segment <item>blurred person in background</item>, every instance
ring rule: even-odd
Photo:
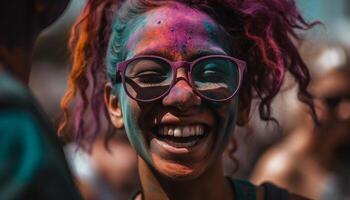
[[[80,195],[77,191],[65,160],[63,152],[48,118],[43,112],[41,108],[27,87],[31,65],[31,59],[34,43],[41,30],[53,23],[62,13],[68,4],[68,0],[43,1],[41,0],[13,0],[13,1],[0,1],[0,134],[0,199],[80,199]]]
[[[312,55],[307,59],[313,68],[314,72],[314,79],[310,86],[310,90],[315,98],[315,102],[317,115],[320,121],[320,127],[315,126],[312,120],[306,115],[305,110],[300,110],[300,119],[293,119],[301,122],[298,127],[281,142],[264,154],[258,163],[252,175],[252,181],[258,184],[265,181],[269,181],[287,188],[292,191],[314,199],[330,199],[335,200],[346,199],[350,199],[350,64],[345,48],[337,45],[323,47],[316,56]]]
[[[69,162],[73,172],[77,179],[78,186],[82,195],[85,200],[96,200],[100,199],[107,200],[117,199],[119,200],[128,199],[139,186],[139,182],[137,168],[137,156],[135,151],[131,146],[127,138],[125,133],[119,132],[106,139],[107,135],[103,134],[99,135],[92,147],[90,155],[87,151],[81,149],[77,149],[77,145],[73,143],[67,146],[65,150]]]

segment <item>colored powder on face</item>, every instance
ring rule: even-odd
[[[214,39],[218,39],[216,37],[216,33],[215,28],[213,24],[208,22],[209,21],[204,21],[204,27],[205,29],[208,33],[211,39],[216,40]]]
[[[135,49],[136,48],[136,44],[138,44],[142,38],[143,37],[139,37],[139,35],[131,34],[138,31],[140,31],[147,23],[147,21],[146,16],[141,15],[134,20],[133,20],[125,26],[125,29],[121,38],[121,41],[123,41],[122,47],[124,47],[124,51],[129,50]]]
[[[198,54],[203,53],[202,49],[212,49],[214,45],[228,46],[225,34],[225,32],[216,24],[210,19],[204,19],[208,17],[204,15],[197,16],[199,12],[190,11],[192,12],[186,12],[185,20],[189,20],[188,24],[174,19],[175,18],[184,18],[176,10],[168,9],[161,13],[151,12],[143,18],[142,23],[133,23],[134,27],[130,28],[128,32],[131,34],[126,46],[128,50],[127,58],[130,58],[138,54],[141,50],[149,52],[153,50],[165,52],[175,58],[184,58],[183,55]],[[194,20],[192,15],[196,15],[196,20]],[[173,18],[167,18],[167,16],[173,16]],[[135,49],[138,49],[139,51],[135,53]]]
[[[211,54],[227,54],[223,46],[227,45],[226,37],[218,38],[226,34],[211,18],[204,14],[187,7],[183,9],[178,10],[166,7],[159,9],[154,9],[141,16],[126,26],[123,35],[125,39],[124,51],[126,52],[125,60],[140,55],[154,55],[161,56],[173,61],[183,60],[191,61],[201,56]],[[149,163],[153,163],[149,146],[149,141],[144,131],[151,131],[141,126],[140,122],[152,118],[152,112],[158,108],[154,106],[151,111],[143,108],[126,96],[125,92],[121,90],[121,101],[126,132],[132,144],[140,155],[144,159]],[[227,139],[232,132],[232,128],[234,125],[234,118],[236,111],[235,106],[229,102],[225,105],[218,103],[207,102],[199,104],[200,114],[205,113],[209,114],[208,108],[212,109],[211,115],[219,116],[218,122],[222,128],[218,129],[218,143]],[[167,104],[175,105],[178,103],[186,107],[194,94],[190,85],[182,80],[179,80],[167,97],[169,101],[178,101]],[[222,145],[215,145],[216,152],[221,152]],[[210,159],[217,158],[215,156]]]

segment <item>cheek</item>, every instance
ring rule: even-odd
[[[142,155],[140,156],[149,162],[151,161],[150,156],[147,150],[146,139],[142,131],[142,130],[137,122],[139,118],[140,114],[140,110],[136,102],[127,97],[126,96],[122,102],[123,117],[125,130],[127,134],[129,140],[131,144],[136,151],[138,155]]]
[[[151,113],[148,111],[151,110],[152,105],[148,104],[143,104],[136,101],[132,99],[125,93],[124,89],[121,89],[119,95],[120,93],[121,105],[123,114],[123,118],[126,130],[130,132],[130,134],[137,134],[133,132],[140,132],[141,130],[145,130],[145,124],[149,124],[149,123],[148,119],[152,119],[149,115],[145,116],[147,113]]]
[[[126,126],[132,128],[130,127],[135,128],[134,126],[135,126],[133,122],[134,122],[137,117],[138,110],[139,110],[135,101],[128,97],[123,88],[120,92],[120,100],[122,109],[123,117],[124,122]]]
[[[226,137],[232,137],[230,136],[234,133],[233,132],[236,122],[238,110],[238,104],[237,103],[231,104],[224,109],[226,110],[222,112],[226,112],[226,116],[225,114],[227,120],[226,121],[227,126],[225,134]],[[236,100],[235,102],[237,102]]]
[[[238,103],[237,98],[235,98],[227,102],[214,105],[217,114],[219,119],[218,124],[220,128],[219,138],[222,138],[223,142],[224,142],[230,138],[233,133],[233,132],[235,125],[238,108]]]
[[[150,114],[153,106],[149,104],[145,105],[144,104],[140,104],[134,100],[130,98],[122,91],[121,99],[121,103],[123,114],[124,126],[130,142],[139,155],[141,155],[145,160],[149,160],[148,146],[150,145],[146,143],[150,140],[146,137],[149,135],[150,128],[154,121],[154,117]]]
[[[211,104],[211,107],[214,112],[216,116],[217,121],[215,135],[215,140],[213,144],[213,149],[212,154],[214,158],[215,159],[221,156],[224,151],[227,147],[230,141],[234,131],[235,124],[238,106],[238,102],[236,98],[235,98],[227,102],[223,103],[221,103]]]
[[[127,96],[124,92],[121,92],[120,99],[121,97],[121,104],[123,116],[123,118],[125,130],[132,145],[136,148],[140,148],[142,141],[140,136],[142,135],[140,131],[140,128],[137,122],[138,117],[140,114],[138,106],[135,101],[134,101]]]
[[[218,116],[218,120],[219,119],[223,122],[230,120],[229,122],[235,122],[237,113],[238,105],[238,97],[237,99],[236,97],[231,100],[223,103],[212,103],[210,106],[215,112]]]

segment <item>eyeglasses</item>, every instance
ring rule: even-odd
[[[246,64],[244,61],[229,56],[219,55],[213,55],[201,57],[191,62],[181,61],[173,62],[161,57],[148,55],[146,56],[138,56],[117,64],[117,76],[120,76],[122,80],[123,86],[128,96],[135,100],[142,102],[151,102],[162,98],[168,94],[177,81],[177,69],[183,67],[186,69],[188,77],[188,82],[191,86],[196,94],[207,100],[218,102],[222,102],[228,100],[234,96],[240,88]]]

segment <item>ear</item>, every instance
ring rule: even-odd
[[[124,125],[122,112],[120,104],[119,97],[113,94],[113,88],[111,84],[112,83],[106,83],[104,89],[104,98],[105,104],[107,108],[110,119],[113,124],[117,129],[121,129],[124,128]]]
[[[241,93],[239,100],[238,111],[238,118],[236,122],[238,126],[243,126],[247,124],[249,120],[249,116],[251,107],[252,96],[249,94],[245,93]]]

